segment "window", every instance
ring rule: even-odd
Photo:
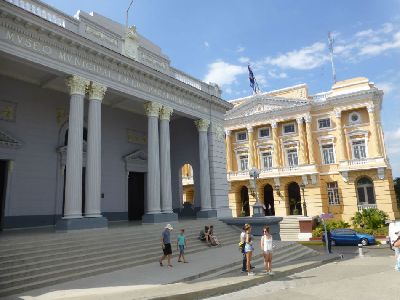
[[[262,128],[260,129],[259,130],[259,138],[263,138],[270,137],[270,129],[268,128]]]
[[[330,128],[331,126],[330,118],[325,118],[323,119],[319,119],[318,122],[318,129]]]
[[[269,152],[263,152],[262,155],[262,159],[263,169],[271,169],[272,167],[272,155],[271,151],[267,151]]]
[[[248,169],[248,155],[240,155],[239,157],[239,161],[240,171],[244,171]]]
[[[356,124],[361,122],[361,118],[360,114],[356,112],[353,112],[349,114],[349,123],[352,124]]]
[[[247,134],[244,130],[243,132],[238,132],[236,135],[237,142],[238,141],[243,141],[247,140]]]
[[[371,180],[365,177],[364,177],[357,181],[357,189],[358,203],[361,204],[375,204],[374,186]]]
[[[366,149],[365,140],[358,140],[352,142],[353,154],[353,158],[356,159],[364,159],[367,157],[366,153]]]
[[[298,158],[297,149],[288,149],[287,152],[287,157],[288,165],[291,166],[298,166]]]
[[[324,164],[333,164],[335,163],[335,159],[334,150],[333,144],[325,144],[327,145],[322,145],[322,149],[323,161]]]
[[[339,197],[338,186],[337,182],[328,182],[327,185],[328,195],[329,205],[338,205],[340,204]]]
[[[295,125],[294,123],[290,123],[290,124],[283,125],[283,134],[289,134],[297,132],[295,130]]]

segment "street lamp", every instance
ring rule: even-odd
[[[303,205],[303,214],[306,218],[307,216],[307,207],[305,198],[304,193],[305,185],[306,184],[302,183],[301,182],[300,187],[302,191]]]
[[[254,168],[253,168],[249,170],[249,174],[250,176],[253,180],[250,181],[250,187],[252,196],[257,200],[253,206],[253,217],[260,217],[264,216],[263,207],[259,202],[257,190],[257,185],[256,181],[259,176],[260,172],[258,169]]]

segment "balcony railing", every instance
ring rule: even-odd
[[[361,211],[365,209],[375,208],[376,210],[377,206],[376,204],[359,204],[357,205],[358,207],[358,211]]]
[[[182,185],[193,185],[194,183],[193,176],[182,176]]]
[[[371,169],[378,168],[387,167],[388,165],[387,161],[382,157],[377,157],[379,158],[372,158],[354,159],[350,160],[342,161],[339,162],[339,171],[359,170],[360,169]]]
[[[195,88],[208,93],[217,97],[221,97],[221,92],[217,86],[215,85],[208,84],[193,77],[183,72],[171,67],[172,77],[182,82]]]

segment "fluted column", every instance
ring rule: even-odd
[[[253,148],[254,142],[254,132],[253,127],[249,126],[247,127],[248,137],[248,169],[251,169],[256,166],[255,162],[254,151],[254,146]]]
[[[71,96],[70,103],[68,137],[66,168],[65,196],[64,217],[66,219],[82,218],[82,162],[83,140],[83,123],[84,103],[85,91],[90,82],[88,80],[78,76],[72,76],[67,79],[67,84]]]
[[[336,146],[337,151],[338,159],[339,162],[345,160],[346,160],[346,148],[345,141],[343,137],[342,123],[341,116],[341,110],[335,108],[334,113],[334,114],[336,118],[336,135],[337,141]]]
[[[211,205],[210,184],[209,161],[208,150],[208,138],[207,133],[209,125],[209,121],[202,119],[195,121],[195,123],[199,132],[199,147],[200,169],[200,180],[201,202],[201,210],[204,211],[210,210],[212,209]]]
[[[304,117],[306,124],[306,131],[308,150],[308,160],[309,164],[315,164],[314,146],[312,136],[312,129],[311,124],[312,118],[310,114],[309,114]]]
[[[159,115],[161,107],[161,104],[154,102],[149,102],[144,105],[146,114],[148,117],[148,162],[147,185],[147,214],[160,214],[160,174],[159,151],[159,143],[158,120]]]
[[[226,149],[227,167],[227,171],[228,173],[232,171],[232,145],[231,136],[231,132],[230,130],[226,130],[225,132],[226,140]]]
[[[99,84],[92,82],[89,92],[88,132],[87,145],[86,181],[85,182],[86,186],[85,213],[85,217],[101,217],[101,104],[107,88]]]
[[[160,150],[161,182],[160,180],[161,188],[161,209],[163,213],[173,213],[172,208],[172,202],[171,179],[170,151],[170,118],[174,109],[164,106],[163,106],[160,112]]]
[[[303,117],[300,117],[296,119],[298,127],[299,141],[299,164],[302,165],[306,164],[305,142],[305,140],[303,126]]]
[[[375,116],[375,108],[374,104],[370,103],[367,107],[369,118],[369,120],[370,124],[369,124],[371,135],[371,141],[375,148],[374,151],[371,156],[378,156],[378,157],[382,156],[382,152],[381,152],[379,136],[378,131],[377,124]]]
[[[279,144],[278,129],[278,125],[276,121],[272,121],[271,124],[272,129],[273,145],[273,167],[276,168],[280,167],[279,160]]]

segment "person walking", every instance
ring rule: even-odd
[[[244,247],[246,258],[246,269],[248,276],[253,276],[254,274],[251,270],[251,264],[252,254],[254,250],[253,243],[253,239],[254,239],[251,233],[251,226],[248,224],[246,224],[245,229],[246,233],[245,234],[245,249]]]
[[[270,233],[269,226],[264,226],[263,231],[263,235],[261,239],[261,249],[263,253],[264,259],[265,272],[270,275],[275,275],[272,271],[272,248],[273,250],[272,236]]]
[[[173,229],[174,228],[170,225],[172,224],[167,224],[164,229],[162,233],[161,240],[161,245],[163,252],[163,256],[160,258],[159,263],[162,268],[163,264],[163,260],[166,258],[167,258],[168,266],[171,267],[172,267],[171,260],[172,251],[170,239],[170,233]]]
[[[179,250],[179,253],[178,262],[180,262],[183,260],[184,263],[187,263],[184,256],[184,249],[187,247],[186,242],[186,238],[184,234],[184,229],[182,229],[181,228],[180,233],[177,238],[177,250]]]

